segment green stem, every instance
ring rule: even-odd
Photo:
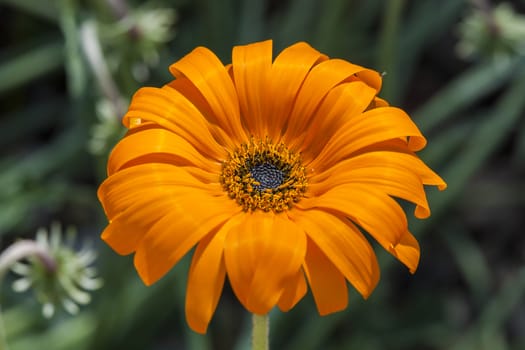
[[[7,338],[5,333],[5,329],[2,315],[2,311],[0,308],[0,350],[9,350],[9,347],[7,342]]]
[[[81,45],[88,63],[93,72],[96,79],[104,95],[112,104],[116,115],[119,119],[126,111],[126,107],[123,102],[120,92],[110,72],[110,70],[106,62],[99,39],[95,21],[89,20],[83,23],[80,30],[81,38]]]
[[[77,24],[77,13],[79,12],[77,6],[77,0],[61,0],[57,3],[60,10],[60,25],[65,41],[65,65],[68,82],[68,88],[70,96],[75,99],[79,98],[86,92],[87,78],[81,54],[80,39]]]
[[[395,87],[398,82],[397,72],[398,68],[398,57],[399,33],[401,26],[401,17],[405,4],[405,0],[392,0],[387,3],[383,20],[380,40],[379,55],[378,59],[379,67],[387,73],[387,78],[383,80],[382,97],[393,103],[398,98]]]
[[[252,350],[269,350],[269,315],[262,315],[252,314],[252,324],[253,328],[252,333]]]

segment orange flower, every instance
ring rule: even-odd
[[[135,94],[123,121],[129,132],[113,149],[108,164],[108,176],[97,192],[110,222],[101,237],[119,254],[134,254],[135,267],[145,284],[152,285],[196,245],[189,273],[186,298],[186,319],[193,330],[204,333],[216,308],[226,276],[242,305],[251,312],[264,315],[277,305],[283,312],[291,309],[304,295],[309,285],[321,316],[347,307],[347,280],[366,299],[379,280],[379,269],[375,254],[361,230],[365,231],[414,273],[419,261],[419,245],[408,229],[406,216],[393,196],[415,203],[415,216],[422,218],[430,215],[423,185],[446,186],[442,179],[426,166],[414,153],[425,146],[426,140],[405,112],[388,104],[376,96],[382,84],[379,73],[339,59],[330,59],[305,43],[298,43],[285,49],[272,62],[272,41],[266,41],[233,48],[232,64],[224,66],[209,49],[199,47],[169,67],[176,79],[161,88],[142,88]]]

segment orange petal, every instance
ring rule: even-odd
[[[167,84],[164,88],[171,88],[177,91],[189,100],[200,112],[208,122],[208,128],[216,141],[227,149],[234,149],[237,145],[235,141],[231,140],[226,131],[217,125],[217,119],[208,102],[193,83],[188,79],[184,77],[180,77]]]
[[[224,245],[226,234],[233,223],[239,220],[239,215],[237,215],[223,225],[217,232],[213,232],[201,240],[193,256],[188,278],[185,307],[186,317],[189,326],[195,331],[202,334],[206,333],[207,328],[219,301],[224,283],[226,271],[223,256]]]
[[[208,49],[203,47],[198,47],[178,61],[173,64],[169,67],[170,71],[176,78],[183,77],[189,79],[205,98],[214,114],[217,124],[236,140],[239,144],[248,139],[241,123],[239,107],[237,94],[233,83],[224,66],[214,53]]]
[[[196,243],[213,230],[219,227],[233,215],[240,211],[240,207],[233,201],[226,197],[219,198],[191,193],[185,196],[178,196],[171,206],[168,214],[161,218],[151,227],[138,246],[134,259],[135,266],[140,276],[146,285],[151,285],[159,279],[189,251]]]
[[[182,186],[173,185],[165,188],[150,188],[149,190],[141,188],[130,191],[126,193],[125,188],[133,187],[133,183],[125,183],[126,186],[116,186],[106,193],[99,195],[103,208],[110,222],[120,216],[122,216],[121,220],[125,218],[128,223],[140,224],[140,226],[147,227],[147,223],[155,222],[159,215],[164,215],[168,209],[168,204],[175,200],[179,196],[186,195],[199,190],[189,188]],[[136,219],[140,217],[144,223]],[[124,195],[118,195],[121,193],[125,193]]]
[[[382,107],[373,109],[349,119],[340,128],[328,141],[325,146],[317,156],[308,166],[318,171],[322,171],[329,168],[341,160],[347,158],[355,152],[365,147],[387,140],[409,137],[408,146],[410,150],[415,151],[422,149],[427,142],[417,127],[409,117],[403,110],[392,107]],[[324,135],[319,135],[320,138]]]
[[[187,172],[184,168],[162,163],[145,163],[124,169],[108,177],[100,186],[98,190],[98,196],[104,208],[106,214],[110,220],[115,216],[136,204],[141,206],[145,201],[166,200],[173,198],[182,193],[190,193],[200,191],[205,195],[214,196],[218,196],[225,195],[220,184],[218,183],[211,184],[203,183]],[[149,209],[144,206],[144,210]]]
[[[124,255],[128,254],[136,250],[138,246],[152,225],[165,216],[169,214],[171,206],[175,205],[175,201],[171,198],[167,198],[161,194],[149,195],[142,193],[134,193],[115,205],[114,206],[123,208],[119,211],[114,211],[118,214],[113,214],[107,210],[112,215],[108,215],[110,222],[108,226],[104,231],[101,238],[113,249],[117,252]]]
[[[128,254],[136,250],[153,226],[157,224],[180,207],[179,201],[183,198],[195,198],[206,201],[210,198],[215,198],[215,202],[220,200],[216,197],[213,197],[208,193],[183,186],[172,186],[168,189],[156,188],[157,189],[139,190],[131,191],[124,196],[119,196],[113,197],[113,194],[104,197],[103,205],[109,219],[110,223],[102,235],[102,239],[108,243],[115,251],[121,254]],[[231,202],[225,195],[221,200]]]
[[[320,315],[325,315],[345,309],[348,304],[348,292],[345,279],[339,270],[333,264],[327,256],[309,239],[306,254],[304,267],[315,302]]]
[[[237,46],[233,48],[232,57],[233,76],[240,106],[242,119],[247,127],[250,134],[262,139],[267,136],[267,123],[266,119],[268,115],[266,108],[268,104],[267,92],[268,88],[268,80],[270,76],[272,64],[272,41],[270,40],[243,46]]]
[[[419,262],[420,254],[420,250],[419,243],[411,233],[407,231],[404,234],[396,245],[389,247],[388,251],[406,266],[412,274],[416,271]]]
[[[135,251],[140,241],[147,231],[143,228],[139,226],[126,224],[124,220],[121,219],[122,213],[112,220],[104,230],[101,237],[114,251],[121,255],[128,255]]]
[[[355,73],[354,76],[349,79],[350,81],[357,80],[362,81],[379,92],[381,90],[382,82],[382,75],[378,72],[374,70],[370,69],[363,68],[361,71]]]
[[[407,222],[405,214],[397,202],[388,195],[369,186],[360,186],[352,184],[353,185],[343,185],[337,186],[317,197],[307,198],[302,199],[296,206],[302,209],[308,209],[319,208],[326,209],[340,213],[349,218],[356,223],[370,234],[387,250],[398,244],[407,231]]]
[[[381,98],[376,96],[373,101],[371,107],[371,108],[388,107],[389,105],[388,101],[385,100]]]
[[[323,99],[334,87],[355,74],[366,69],[343,60],[337,59],[330,59],[314,66],[307,75],[297,95],[295,103],[289,117],[284,142],[293,147],[293,140],[301,136],[310,125],[314,113]],[[374,96],[370,96],[370,100],[366,101],[367,107]],[[375,73],[379,78],[379,73]]]
[[[373,144],[361,149],[352,156],[357,157],[358,155],[373,152],[395,152],[399,154],[405,154],[400,157],[405,157],[404,161],[405,165],[418,175],[424,185],[430,185],[437,186],[439,190],[444,190],[448,187],[444,180],[424,163],[415,153],[408,149],[406,141],[399,139],[393,139]],[[332,172],[328,168],[325,173]],[[321,173],[321,177],[323,177]]]
[[[224,159],[226,153],[221,145],[219,145],[210,132],[208,122],[201,113],[189,100],[176,90],[166,86],[161,89],[157,88],[145,87],[138,90],[133,97],[128,110],[122,121],[126,127],[131,128],[141,125],[144,121],[148,121],[153,122],[172,131],[185,139],[203,154],[213,159],[218,160]]]
[[[178,191],[173,190],[169,191],[156,190],[154,191],[136,191],[127,195],[117,202],[104,202],[104,207],[110,220],[110,224],[103,233],[102,237],[113,249],[121,254],[128,254],[136,250],[140,243],[152,226],[171,213],[173,207],[178,206],[177,198],[183,196],[190,196],[193,191],[180,187]]]
[[[288,280],[286,283],[280,298],[278,302],[278,306],[281,311],[286,312],[293,308],[303,297],[307,291],[307,287],[305,279],[303,269],[297,271],[296,275]]]
[[[168,83],[167,86],[174,89],[181,94],[192,103],[209,122],[216,122],[215,116],[208,102],[198,89],[188,78],[184,77],[179,77]]]
[[[186,140],[177,134],[162,128],[149,128],[139,132],[132,133],[122,139],[115,147],[112,151],[108,161],[108,175],[111,175],[122,168],[128,166],[148,162],[158,162],[162,159],[172,164],[180,166],[189,165],[208,170],[216,174],[220,173],[221,166],[219,162],[214,162],[205,157],[201,154]]]
[[[277,304],[288,281],[296,276],[301,267],[306,249],[306,238],[302,230],[282,214],[278,214],[256,211],[243,214],[243,222],[231,229],[226,238],[225,251],[225,259],[228,275],[233,289],[238,298],[248,311],[259,314],[266,314]]]
[[[338,163],[326,171],[309,179],[309,190],[317,196],[336,186],[347,184],[356,184],[362,186],[369,186],[393,196],[404,199],[416,204],[415,216],[419,218],[425,218],[431,215],[421,179],[418,174],[428,169],[416,156],[404,153],[377,151],[364,153]],[[420,171],[417,167],[423,167]]]
[[[299,89],[310,70],[317,63],[325,60],[328,58],[304,42],[299,42],[283,50],[276,58],[273,63],[269,85],[269,92],[266,121],[267,121],[269,136],[276,142],[279,140],[285,124],[293,107]]]
[[[289,214],[294,221],[305,230],[306,234],[312,242],[337,269],[356,289],[363,297],[367,298],[378,283],[379,279],[379,268],[375,253],[369,243],[357,228],[351,222],[346,219],[337,217],[330,213],[325,212],[321,210],[309,210],[305,211],[295,210]],[[337,305],[342,305],[341,299]],[[323,311],[328,309],[323,307]],[[317,258],[321,260],[322,256]]]
[[[365,111],[377,91],[360,81],[353,81],[355,82],[345,83],[340,85],[331,90],[316,111],[309,129],[315,132],[311,132],[303,133],[303,138],[302,145],[299,149],[303,153],[304,161],[309,162],[317,155],[326,144],[332,135],[337,132],[348,119]],[[296,138],[300,140],[301,136]]]
[[[122,170],[109,177],[99,188],[99,198],[110,221],[117,220],[118,224],[123,230],[112,230],[107,233],[107,240],[113,244],[116,249],[123,251],[132,249],[136,250],[135,263],[138,271],[146,284],[151,284],[159,278],[208,232],[228,219],[233,214],[242,209],[224,193],[219,184],[203,184],[190,175],[182,168],[166,164],[142,164]],[[126,227],[133,231],[136,247],[117,243],[128,238]]]

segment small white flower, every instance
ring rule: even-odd
[[[42,305],[42,314],[48,319],[54,315],[57,305],[61,305],[69,314],[76,314],[79,310],[79,305],[86,305],[92,300],[89,292],[102,287],[102,280],[96,276],[96,269],[90,265],[96,260],[96,252],[85,245],[78,252],[73,249],[75,231],[69,228],[66,233],[66,241],[64,241],[60,224],[54,222],[51,226],[49,233],[46,228],[40,228],[36,234],[36,241],[39,246],[46,251],[53,260],[53,266],[46,264],[37,257],[29,257],[25,263],[19,262],[12,265],[11,270],[22,277],[14,281],[12,287],[17,292],[24,292],[32,287],[38,300]]]

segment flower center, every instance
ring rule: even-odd
[[[284,143],[274,144],[268,139],[256,141],[252,138],[249,143],[241,145],[238,149],[231,153],[228,158],[223,164],[220,181],[224,189],[229,195],[233,199],[247,211],[259,210],[281,212],[290,208],[303,197],[307,187],[306,171],[301,161],[300,155],[289,150]]]
[[[267,189],[274,189],[279,187],[283,182],[285,174],[277,167],[271,163],[263,163],[255,166],[251,169],[250,174],[253,179],[261,185],[255,185],[255,189],[259,191],[263,191]]]

